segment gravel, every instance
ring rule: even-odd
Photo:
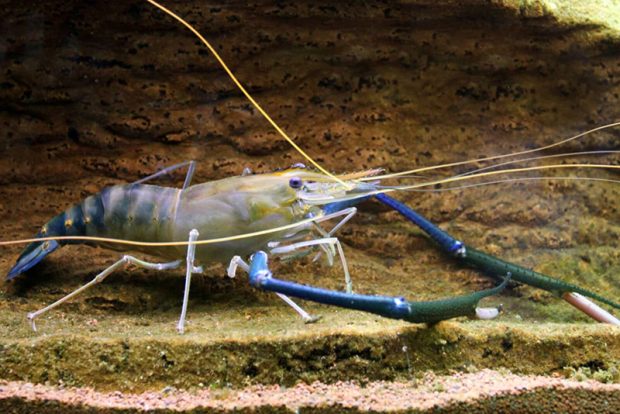
[[[68,388],[20,382],[0,381],[0,407],[3,400],[48,401],[67,406],[84,406],[96,409],[136,409],[140,410],[165,409],[176,411],[186,411],[202,407],[226,411],[262,407],[284,407],[294,412],[304,407],[331,407],[336,406],[366,411],[424,410],[485,399],[496,396],[525,393],[541,389],[615,392],[620,391],[620,385],[607,385],[591,381],[579,382],[556,377],[522,376],[489,370],[483,370],[475,373],[459,373],[440,377],[429,374],[420,379],[403,382],[372,382],[364,384],[349,382],[300,384],[287,388],[276,385],[256,385],[241,389],[205,389],[188,391],[178,390],[173,387],[167,387],[158,392],[135,394],[117,392],[100,392],[90,388]]]

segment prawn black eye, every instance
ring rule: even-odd
[[[301,188],[302,184],[302,179],[298,177],[294,177],[289,180],[289,186],[294,189],[297,189]]]

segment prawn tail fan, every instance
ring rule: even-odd
[[[44,237],[67,236],[84,235],[85,228],[82,209],[80,204],[70,208],[64,212],[51,219],[35,237]],[[6,279],[11,280],[35,266],[40,262],[48,255],[63,245],[72,242],[66,241],[46,240],[48,241],[36,241],[31,243],[24,249],[14,265],[7,275]]]
[[[7,275],[7,280],[11,280],[35,266],[49,254],[59,248],[60,244],[56,241],[39,242],[34,242],[28,245],[19,257],[16,263],[12,268]]]

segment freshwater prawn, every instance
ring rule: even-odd
[[[151,254],[171,261],[163,263],[151,263],[126,255],[96,276],[92,281],[47,307],[27,315],[34,329],[36,318],[104,279],[127,262],[150,269],[173,269],[182,265],[181,257],[186,256],[186,279],[182,309],[177,328],[181,334],[184,330],[191,275],[202,271],[201,264],[213,262],[230,262],[228,273],[233,276],[238,265],[248,272],[252,284],[275,292],[309,322],[316,320],[285,295],[358,309],[417,322],[434,322],[456,316],[476,314],[481,317],[497,316],[497,310],[476,309],[475,305],[483,297],[498,293],[518,269],[511,267],[498,287],[462,297],[419,304],[400,298],[374,297],[352,294],[352,284],[341,244],[334,235],[356,212],[354,203],[385,191],[411,189],[436,182],[390,188],[378,186],[375,170],[337,177],[329,173],[304,153],[271,119],[245,90],[204,38],[189,25],[153,1],[148,1],[170,14],[199,36],[252,103],[288,141],[321,172],[313,172],[299,165],[285,171],[269,174],[249,174],[191,186],[194,162],[186,163],[188,173],[182,189],[155,186],[143,183],[162,174],[158,173],[131,184],[112,187],[86,199],[48,222],[18,259],[7,277],[13,278],[33,267],[47,255],[65,243],[86,242],[117,250],[124,249],[117,239],[133,241],[133,250]],[[290,256],[306,253],[314,247],[320,247],[330,263],[338,255],[345,275],[345,292],[331,292],[278,281],[269,272],[265,250],[272,254]],[[335,218],[341,220],[329,231],[320,224]],[[471,178],[457,176],[440,182],[450,182]],[[208,235],[210,243],[201,243],[200,235]],[[162,173],[184,166],[178,165],[166,169]],[[483,172],[479,176],[505,172]],[[242,259],[250,255],[249,265]],[[578,290],[574,285],[565,288]]]

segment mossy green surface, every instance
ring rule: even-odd
[[[400,379],[412,378],[429,370],[445,374],[451,371],[503,367],[515,372],[539,374],[561,373],[568,368],[588,367],[595,371],[613,367],[620,356],[620,329],[604,325],[501,322],[445,322],[431,327],[396,322],[359,313],[320,307],[309,307],[324,316],[318,324],[304,325],[289,313],[275,307],[258,307],[241,311],[192,312],[189,332],[181,337],[174,330],[174,315],[108,315],[99,320],[96,327],[88,327],[89,314],[63,314],[63,318],[51,317],[38,325],[43,334],[28,333],[22,324],[14,323],[24,315],[15,312],[12,322],[3,311],[3,326],[11,326],[12,334],[4,336],[0,344],[0,378],[44,383],[94,387],[98,389],[131,391],[158,390],[168,386],[180,388],[237,387],[257,383],[293,384],[299,381],[317,381]]]

